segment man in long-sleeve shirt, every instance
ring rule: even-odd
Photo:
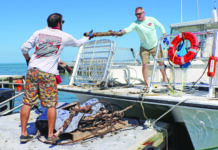
[[[144,11],[142,7],[137,7],[135,11],[135,14],[137,18],[137,20],[132,23],[129,27],[125,28],[121,31],[121,35],[128,33],[129,33],[135,30],[137,33],[140,39],[140,56],[142,60],[142,72],[145,84],[146,89],[148,85],[148,65],[150,62],[150,55],[152,55],[154,57],[156,53],[156,49],[158,41],[157,33],[156,32],[156,28],[160,28],[159,29],[163,34],[163,36],[166,36],[166,34],[165,30],[163,26],[159,21],[152,17],[145,16],[145,15]],[[160,69],[161,72],[163,77],[163,81],[166,82],[167,82],[167,78],[164,69]],[[165,64],[162,62],[158,62],[160,66],[163,66]],[[159,57],[161,57],[161,52],[159,52]]]
[[[39,99],[41,100],[41,104],[43,107],[47,107],[48,131],[48,138],[47,142],[53,144],[59,139],[53,135],[53,131],[55,126],[56,115],[57,95],[58,95],[57,86],[56,76],[58,73],[58,61],[62,51],[65,46],[79,47],[87,41],[91,37],[84,37],[79,40],[76,39],[71,35],[62,31],[62,26],[64,22],[62,19],[62,15],[57,13],[53,13],[47,18],[48,27],[41,30],[36,31],[22,46],[22,52],[27,62],[28,68],[26,79],[25,90],[23,100],[23,104],[21,111],[21,132],[20,141],[24,143],[30,141],[33,137],[27,134],[27,124],[32,106],[37,104]],[[28,53],[32,48],[36,48],[31,58]]]

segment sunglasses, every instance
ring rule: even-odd
[[[66,21],[62,20],[62,24],[66,23],[64,22]]]
[[[136,13],[135,16],[137,16],[143,14],[143,12],[139,13]]]

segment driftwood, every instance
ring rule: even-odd
[[[64,121],[64,125],[60,128],[59,129],[54,135],[57,137],[62,133],[63,133],[64,129],[66,129],[68,127],[76,113],[77,112],[71,112],[70,116],[69,117],[69,118]]]
[[[107,32],[92,32],[94,33],[87,32],[83,35],[88,36],[91,34],[92,37],[96,37],[109,36],[122,36],[123,35],[122,32],[118,32],[110,30]]]

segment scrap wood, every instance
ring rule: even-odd
[[[107,32],[95,32],[91,33],[92,37],[96,37],[109,36],[121,36],[122,34],[122,32],[118,32],[110,30]],[[88,36],[90,35],[90,32],[87,32],[83,35]]]
[[[59,129],[54,135],[57,137],[62,133],[63,133],[64,129],[66,129],[68,127],[76,113],[77,112],[71,112],[69,118],[64,121],[64,125],[60,128]]]
[[[93,137],[100,135],[106,134],[106,133],[115,131],[121,129],[125,128],[128,124],[128,121],[122,121],[122,124],[118,122],[113,125],[104,127],[104,128],[97,130],[91,131],[87,131],[83,132],[78,130],[69,134],[73,135],[72,136],[73,141],[77,141],[77,142]]]
[[[124,112],[132,108],[134,106],[132,105],[129,106],[124,109],[120,111],[115,111],[114,113],[108,114],[104,114],[103,117],[107,117],[105,116],[109,117],[114,116],[118,116],[122,115],[123,117]]]
[[[73,103],[73,105],[67,105],[67,106],[70,110],[71,113],[70,114],[69,118],[68,118],[64,121],[64,125],[60,128],[59,129],[54,135],[57,137],[62,133],[63,133],[64,130],[68,127],[71,122],[73,118],[76,114],[76,113],[81,112],[83,112],[85,108],[86,107],[81,107],[79,106],[79,102],[75,102],[77,103]],[[89,110],[91,107],[86,106],[88,107]],[[68,107],[71,106],[71,108]],[[64,108],[66,108],[65,106]]]
[[[62,107],[60,108],[62,109],[66,109],[66,110],[71,108],[72,107],[76,106],[74,105],[79,105],[80,104],[79,101],[75,101]]]
[[[110,126],[118,122],[120,118],[115,118],[117,119],[108,120],[105,122],[101,121],[93,122],[92,126],[82,126],[78,127],[79,132],[80,131],[84,131],[83,132],[85,131],[96,130],[104,128],[108,126]]]
[[[90,127],[94,128],[98,128],[101,125],[105,126],[109,124],[106,123],[110,123],[111,124],[118,121],[124,116],[124,112],[128,110],[134,106],[132,105],[120,111],[115,111],[113,114],[113,112],[108,114],[108,111],[104,111],[106,110],[101,111],[95,115],[90,117],[91,116],[87,117],[82,117],[80,123],[78,127],[78,131],[79,130],[83,131],[90,130]]]
[[[93,120],[97,117],[101,115],[102,115],[102,118],[106,117],[110,117],[115,116],[123,115],[124,112],[132,108],[134,106],[132,105],[131,105],[126,108],[120,111],[116,111],[109,114],[108,115],[108,111],[106,110],[100,111],[94,115],[93,116],[85,117],[81,120],[85,121],[88,121]]]

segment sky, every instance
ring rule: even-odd
[[[37,30],[47,27],[47,17],[52,13],[57,12],[62,14],[65,21],[63,27],[63,31],[73,35],[77,39],[83,38],[83,32],[87,32],[92,29],[96,32],[105,32],[109,30],[117,31],[129,26],[132,22],[136,20],[135,13],[135,8],[139,6],[143,7],[145,11],[145,15],[154,17],[162,23],[168,35],[170,32],[170,24],[179,23],[181,22],[181,0],[1,0],[1,7],[0,11],[1,17],[0,30],[1,36],[0,45],[0,63],[25,63],[25,60],[22,54],[21,49],[22,44]],[[212,15],[212,10],[217,4],[212,0],[182,0],[183,10],[183,22],[200,19],[210,18]],[[139,39],[135,31],[132,32],[121,37],[100,37],[103,39],[109,39],[115,41],[118,48],[133,48],[138,54],[140,44]],[[69,62],[75,60],[79,48],[68,47],[63,50],[61,57],[62,61]],[[31,49],[30,54],[35,50]],[[159,30],[158,35],[160,36]],[[199,4],[197,8],[197,3]]]

